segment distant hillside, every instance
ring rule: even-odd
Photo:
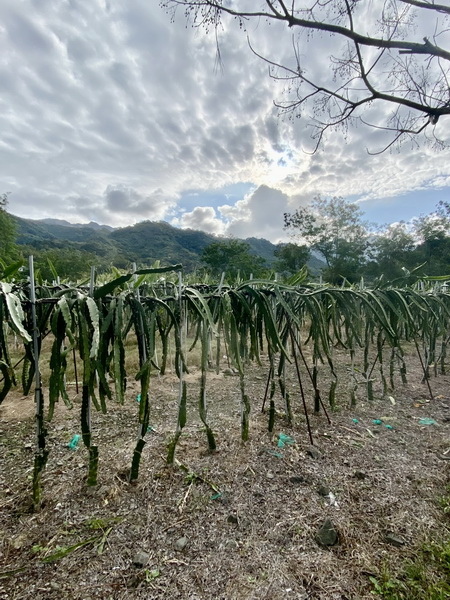
[[[106,263],[113,262],[118,259],[117,248],[109,236],[110,231],[102,229],[98,230],[88,225],[82,226],[63,225],[64,221],[52,220],[32,220],[15,217],[17,225],[17,243],[25,247],[23,252],[32,254],[35,250],[44,251],[62,249],[68,251],[85,252],[92,256],[98,256]],[[48,221],[57,221],[52,223]]]
[[[165,222],[156,222],[144,221],[133,226],[117,229],[110,233],[110,239],[114,241],[122,257],[131,262],[150,264],[156,260],[160,260],[165,264],[172,264],[181,263],[188,271],[200,267],[200,254],[205,247],[217,239],[203,231],[177,229]]]
[[[144,221],[132,226],[117,229],[92,222],[88,224],[72,224],[63,220],[54,219],[32,220],[15,217],[17,223],[18,235],[17,243],[25,247],[24,252],[60,250],[66,252],[87,253],[86,259],[91,262],[98,256],[98,266],[108,266],[113,264],[120,268],[129,268],[131,263],[135,263],[139,266],[151,264],[159,259],[163,265],[181,263],[188,272],[201,266],[200,255],[205,247],[221,239],[202,231],[187,229],[178,229],[165,222]],[[274,252],[276,246],[267,240],[253,237],[245,239],[255,255],[260,256],[265,260],[268,267],[273,267],[275,260]],[[324,264],[313,256],[309,265],[312,272],[317,272]]]
[[[254,254],[262,257],[266,262],[271,267],[275,260],[274,251],[276,249],[276,245],[265,239],[261,238],[250,237],[245,239],[245,240],[250,246]]]
[[[80,228],[91,228],[97,230],[113,231],[114,229],[113,227],[106,225],[101,225],[93,221],[86,224],[78,224],[80,223],[73,224],[69,222],[64,220],[47,218],[37,221],[42,224],[51,225]]]
[[[322,270],[323,269],[324,269],[326,265],[324,261],[315,256],[311,254],[311,255],[307,262],[307,265],[310,273],[315,276],[319,275]]]

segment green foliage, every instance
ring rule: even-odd
[[[370,282],[382,277],[383,282],[403,279],[404,284],[413,281],[405,277],[404,268],[411,272],[419,266],[424,265],[416,274],[432,276],[450,274],[450,203],[441,202],[432,214],[418,218],[413,224],[399,224],[385,227],[375,232],[362,220],[359,205],[350,203],[340,198],[322,199],[317,197],[310,206],[285,215],[285,227],[304,245],[286,244],[277,246],[266,240],[254,238],[234,241],[246,245],[239,266],[241,280],[252,274],[256,277],[264,276],[268,267],[288,277],[302,267],[307,248],[311,251],[306,263],[312,276],[321,273],[329,283],[358,282],[361,276]],[[50,282],[55,279],[49,261],[60,278],[65,281],[76,281],[89,277],[90,266],[95,266],[98,273],[108,272],[113,264],[120,269],[130,270],[131,262],[145,267],[161,259],[164,264],[181,262],[185,273],[200,273],[202,253],[213,244],[228,244],[229,240],[219,241],[213,236],[201,231],[176,229],[167,223],[146,221],[133,226],[114,230],[108,227],[91,224],[85,226],[53,221],[32,221],[10,216],[3,210],[8,198],[4,195],[0,199],[0,232],[1,218],[12,219],[13,227],[8,227],[8,235],[17,230],[17,246],[10,246],[11,252],[6,253],[8,260],[0,253],[0,269],[20,261],[21,256],[34,255],[39,280]],[[217,257],[211,257],[213,265],[211,273],[217,279],[227,261],[218,261]],[[236,265],[231,264],[230,278],[236,278]],[[206,282],[204,270],[200,277]],[[7,234],[3,239],[7,246]],[[10,277],[19,277],[17,272]]]
[[[441,281],[422,281],[420,287],[394,288],[390,286],[374,288],[307,284],[305,268],[287,284],[255,279],[233,286],[215,284],[183,285],[179,264],[124,273],[114,270],[114,277],[91,290],[86,286],[36,286],[36,328],[34,323],[29,283],[0,283],[0,403],[14,384],[14,362],[9,351],[12,340],[23,344],[25,394],[30,390],[41,347],[33,348],[32,334],[49,332],[51,337],[49,389],[49,421],[60,398],[67,402],[66,382],[67,358],[76,355],[83,384],[80,420],[83,440],[89,451],[89,484],[95,484],[99,452],[93,441],[90,421],[91,407],[106,413],[108,401],[126,402],[127,383],[131,374],[140,384],[139,426],[140,436],[135,448],[130,479],[136,480],[149,423],[151,370],[164,371],[170,345],[174,351],[174,367],[181,383],[176,430],[168,449],[168,461],[174,463],[177,443],[189,419],[188,387],[182,375],[187,372],[183,350],[184,335],[190,330],[195,332],[194,346],[201,343],[201,372],[199,412],[211,451],[217,445],[208,418],[206,376],[215,355],[218,368],[224,351],[239,378],[241,397],[241,436],[248,440],[252,400],[246,389],[245,370],[250,361],[259,361],[263,351],[270,359],[270,384],[278,382],[288,420],[294,417],[285,369],[295,364],[300,388],[302,373],[307,373],[314,389],[315,411],[322,409],[319,377],[331,378],[330,404],[334,405],[338,377],[333,364],[334,348],[339,347],[348,351],[352,360],[352,399],[356,400],[357,386],[365,386],[370,401],[369,381],[375,379],[378,371],[384,390],[394,389],[394,370],[405,372],[402,345],[405,341],[423,349],[424,374],[439,365],[445,371],[450,319],[450,297]],[[131,342],[138,349],[139,363],[133,374],[126,356]],[[353,363],[359,352],[361,358],[363,379],[356,377]],[[44,469],[47,454],[43,455],[39,468],[38,475]],[[156,347],[161,347],[160,367],[156,359]],[[178,280],[176,286],[167,276],[171,271]],[[275,410],[274,403],[269,427],[274,426]],[[271,384],[271,408],[274,400]],[[310,352],[302,353],[306,344]]]
[[[104,530],[111,526],[116,524],[122,522],[123,517],[118,517],[115,516],[111,517],[93,517],[86,520],[85,523],[88,528],[94,530]]]
[[[277,247],[269,241],[265,239],[261,238],[249,237],[244,240],[250,247],[251,253],[264,259],[268,266],[272,268],[275,261],[275,251]]]
[[[99,260],[96,255],[88,253],[73,247],[65,247],[67,248],[50,249],[39,252],[34,255],[35,263],[35,269],[39,272],[40,278],[44,281],[51,282],[56,279],[55,275],[59,276],[62,280],[76,282],[89,277],[91,266],[99,266]]]
[[[360,277],[366,260],[365,255],[368,243],[368,232],[365,224],[362,220],[362,212],[358,205],[336,197],[328,199],[316,197],[310,207],[302,207],[291,213],[284,213],[285,229],[290,230],[295,237],[305,241],[309,245],[311,250],[318,252],[324,259],[327,265],[323,272],[326,281],[337,284],[343,281],[356,282]]]
[[[419,259],[415,251],[415,240],[414,236],[405,223],[400,223],[387,227],[380,235],[376,235],[369,252],[371,260],[367,266],[366,274],[372,277],[382,277],[389,281],[405,276],[404,269],[410,270],[420,264]]]
[[[0,194],[0,258],[3,264],[7,264],[13,261],[17,261],[20,257],[20,253],[16,243],[17,231],[15,222],[13,217],[6,212],[6,208],[8,203],[8,194]]]
[[[439,502],[445,514],[450,515],[450,485],[448,486],[447,487],[447,493],[443,496],[440,498],[440,502]]]
[[[407,559],[398,571],[393,573],[391,566],[385,565],[378,577],[370,577],[373,588],[372,593],[387,600],[437,600],[445,600],[450,598],[450,539],[448,536],[438,541],[426,542],[417,552],[413,559]],[[446,515],[450,510],[450,487],[447,487],[447,493],[438,501]]]
[[[0,280],[10,282],[8,281],[19,280],[22,278],[22,273],[24,264],[24,260],[21,259],[12,263],[8,263],[0,259]]]
[[[424,272],[428,275],[437,275],[450,274],[450,204],[441,202],[435,212],[416,220],[415,227],[416,235],[420,241],[416,249],[418,260],[425,263]]]
[[[394,574],[388,566],[384,567],[379,577],[370,577],[373,588],[373,594],[387,600],[436,600],[447,600],[450,596],[450,541],[445,542],[425,544],[419,551],[414,559],[406,561],[399,573]]]
[[[156,222],[144,221],[133,226],[115,230],[110,234],[110,238],[116,245],[123,260],[127,262],[135,262],[139,265],[146,264],[163,259],[165,263],[182,263],[185,269],[192,270],[199,266],[200,262],[199,257],[201,252],[214,238],[206,233],[199,231],[177,229],[164,222]]]
[[[321,271],[325,280],[336,285],[345,282],[356,283],[362,276],[370,281],[378,279],[388,282],[402,279],[404,284],[411,283],[414,279],[407,277],[408,272],[415,271],[415,276],[440,276],[450,274],[450,203],[441,202],[433,213],[416,219],[412,224],[400,223],[387,226],[378,231],[371,231],[368,224],[362,221],[362,213],[358,205],[347,202],[340,198],[323,199],[317,197],[309,207],[301,207],[294,212],[285,214],[285,229],[289,230],[294,237],[307,242],[311,250],[320,254],[326,262],[326,268]]]
[[[376,236],[371,246],[370,253],[372,260],[368,265],[367,272],[370,276],[383,276],[385,280],[391,280],[405,276],[405,270],[412,271],[420,267],[415,274],[431,276],[440,276],[450,274],[450,204],[440,201],[436,210],[428,215],[419,217],[411,224],[400,223],[386,228],[381,234]]]
[[[305,245],[299,245],[291,243],[286,244],[279,244],[274,253],[277,260],[274,265],[274,270],[286,277],[298,273],[306,264],[310,255],[310,249]]]
[[[245,279],[249,278],[252,275],[256,278],[263,276],[266,270],[265,260],[252,254],[248,243],[235,239],[221,241],[214,242],[205,248],[202,253],[201,258],[203,263],[213,275],[220,276],[224,271],[228,278],[235,279],[238,275]]]
[[[164,264],[182,263],[185,273],[193,272],[201,266],[201,252],[209,245],[218,239],[202,231],[179,229],[164,222],[155,222],[145,221],[129,227],[114,229],[103,226],[60,224],[56,222],[26,220],[14,217],[18,232],[17,240],[24,255],[34,254],[37,266],[41,271],[43,280],[51,280],[47,262],[47,257],[54,263],[59,276],[63,279],[75,280],[77,272],[81,272],[78,256],[85,257],[85,272],[77,277],[83,277],[87,275],[90,265],[95,265],[98,272],[108,270],[112,264],[121,269],[130,269],[130,264],[135,263],[139,266],[147,266],[160,259]],[[274,261],[275,245],[265,239],[249,238],[247,242],[253,255],[262,257],[270,266]],[[74,269],[64,258],[72,253],[75,257]],[[60,264],[55,259],[55,254],[62,254]]]

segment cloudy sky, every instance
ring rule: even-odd
[[[272,101],[282,98],[283,89],[267,75],[267,66],[250,52],[245,34],[234,24],[227,25],[220,38],[221,64],[217,64],[215,37],[187,26],[181,14],[173,21],[159,6],[158,0],[1,0],[0,13],[0,192],[9,192],[9,212],[32,219],[52,217],[75,222],[93,221],[121,227],[145,220],[164,220],[178,227],[188,227],[226,235],[263,237],[275,242],[285,238],[282,215],[317,196],[341,196],[360,203],[369,220],[384,223],[430,213],[440,199],[450,200],[450,150],[436,151],[425,145],[419,147],[403,146],[401,150],[373,156],[366,151],[380,149],[380,133],[362,127],[329,135],[320,150],[312,155],[307,153],[312,147],[307,119],[281,119]],[[284,28],[269,28],[255,21],[247,32],[258,51],[270,53],[275,46],[282,55],[291,51],[290,33]],[[311,61],[311,72],[322,70],[328,58],[325,39],[322,52]],[[450,142],[449,121],[441,120],[438,135]]]

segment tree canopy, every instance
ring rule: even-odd
[[[291,243],[278,245],[274,252],[274,254],[277,259],[274,265],[274,270],[285,276],[293,275],[299,272],[306,264],[310,256],[310,249],[305,245],[299,245]]]
[[[428,274],[433,275],[439,275],[448,274],[450,263],[450,204],[446,202],[440,202],[435,212],[429,215],[420,217],[416,222],[415,227],[418,242],[417,251],[421,256],[426,265]]]
[[[17,260],[20,256],[16,243],[16,232],[17,234],[15,223],[12,217],[7,213],[6,208],[8,204],[8,194],[4,193],[0,195],[0,260],[5,265],[13,260]]]
[[[276,102],[281,111],[297,116],[305,115],[313,126],[317,149],[327,129],[362,123],[391,133],[390,137],[379,151],[383,151],[394,143],[421,134],[438,146],[444,145],[436,130],[439,119],[450,114],[450,66],[449,31],[450,5],[429,0],[268,0],[161,0],[160,4],[175,17],[177,8],[183,8],[185,18],[195,25],[219,33],[227,17],[236,18],[243,29],[253,20],[285,24],[286,35],[293,45],[290,59],[277,54],[277,44],[273,45],[270,56],[260,54],[249,36],[251,50],[269,64],[271,76],[286,83],[286,97]]]
[[[381,277],[389,281],[400,278],[405,275],[405,269],[410,271],[420,264],[420,258],[416,250],[416,242],[414,233],[407,224],[402,222],[388,226],[378,235],[373,236],[372,244],[369,249],[369,259],[365,274],[368,278]]]
[[[285,229],[291,232],[292,236],[306,242],[310,249],[320,254],[326,262],[327,266],[324,273],[327,280],[334,283],[338,283],[345,279],[351,282],[358,280],[365,262],[365,254],[368,243],[368,231],[362,219],[362,212],[357,205],[336,197],[328,199],[316,197],[309,207],[301,207],[292,213],[284,213]]]
[[[301,207],[291,213],[285,213],[285,226],[294,240],[302,243],[306,242],[311,251],[323,257],[327,266],[322,271],[322,275],[326,281],[336,284],[346,281],[353,283],[358,281],[361,276],[370,281],[381,279],[387,282],[397,280],[409,281],[411,277],[431,276],[450,276],[450,202],[440,202],[435,211],[427,215],[422,215],[408,223],[400,222],[378,227],[362,220],[363,214],[358,204],[349,202],[341,198],[332,198],[326,199],[318,197],[309,205]]]
[[[201,257],[203,263],[208,269],[211,274],[219,277],[223,271],[230,277],[234,278],[239,275],[242,277],[247,278],[251,276],[258,277],[263,275],[266,270],[265,261],[260,257],[253,255],[250,251],[250,245],[242,240],[233,239],[215,242],[206,247],[203,251]]]

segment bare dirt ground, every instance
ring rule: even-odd
[[[267,415],[260,412],[268,367],[250,367],[246,384],[253,403],[249,443],[240,442],[239,378],[211,372],[208,378],[209,417],[218,443],[218,452],[208,454],[206,436],[197,417],[198,371],[188,375],[188,420],[175,455],[182,466],[166,467],[167,445],[175,428],[178,386],[175,376],[155,377],[152,387],[152,428],[143,452],[139,481],[131,486],[123,475],[129,469],[137,434],[137,384],[129,384],[125,406],[111,405],[108,415],[93,414],[93,442],[99,446],[99,486],[86,487],[87,452],[81,442],[76,450],[67,447],[74,434],[80,433],[78,397],[73,410],[58,406],[54,420],[49,425],[49,460],[43,476],[43,506],[38,512],[29,512],[34,448],[34,400],[13,392],[0,407],[0,600],[186,599],[199,600],[373,599],[370,575],[377,575],[387,563],[395,569],[426,540],[448,538],[450,524],[439,503],[449,483],[450,453],[450,376],[431,379],[434,399],[430,400],[419,369],[411,370],[409,384],[369,404],[361,398],[355,408],[348,408],[345,384],[338,387],[339,410],[331,413],[331,426],[323,414],[310,416],[315,445],[321,456],[309,456],[310,444],[298,394],[292,382],[292,398],[296,414],[294,426],[287,426],[280,405],[273,435],[267,432]],[[338,543],[327,548],[318,544],[315,534],[328,517],[338,532]],[[289,435],[296,443],[278,447],[279,433]],[[307,402],[312,406],[310,389]]]

